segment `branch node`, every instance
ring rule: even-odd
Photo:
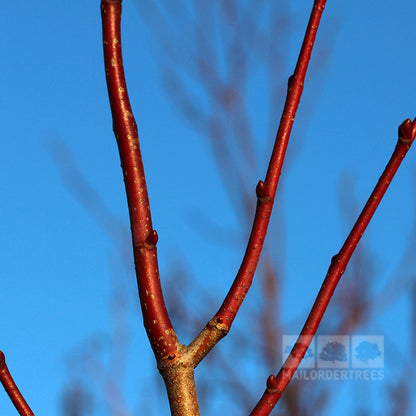
[[[263,203],[270,201],[271,199],[267,191],[265,183],[261,180],[260,180],[257,185],[256,188],[256,194],[259,201]]]
[[[339,258],[339,254],[335,254],[337,255],[334,255],[331,259],[330,265],[332,266],[336,266],[339,262],[340,261]]]
[[[207,327],[216,330],[214,331],[218,331],[223,335],[221,336],[225,336],[229,333],[230,329],[230,326],[225,324],[224,322],[224,318],[222,317],[217,317],[212,319],[207,323]]]
[[[268,393],[276,393],[277,391],[277,380],[276,378],[273,374],[269,376],[266,383]]]
[[[156,230],[152,230],[148,235],[146,238],[145,243],[152,246],[156,246],[156,245],[158,241],[158,235]]]
[[[295,76],[293,73],[288,79],[288,89],[290,90],[295,80]]]
[[[293,88],[297,81],[300,88],[303,89],[304,85],[305,84],[301,81],[298,81],[296,74],[292,74],[288,79],[288,91],[289,91]]]
[[[408,118],[399,126],[398,131],[399,141],[403,143],[411,145],[413,142],[416,136],[416,117],[412,122],[410,118]]]

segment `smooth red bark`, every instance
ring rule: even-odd
[[[317,330],[332,296],[347,265],[364,232],[400,165],[416,136],[416,120],[407,119],[399,126],[399,138],[393,153],[385,169],[355,224],[338,254],[333,257],[326,276],[316,299],[299,337],[291,352],[276,377],[272,375],[267,379],[267,387],[262,397],[252,412],[250,416],[267,416],[279,400],[284,390],[290,381],[304,356]]]
[[[289,79],[286,101],[277,134],[265,181],[259,181],[256,190],[258,201],[252,228],[245,254],[238,272],[232,286],[215,317],[229,327],[230,327],[251,285],[265,239],[285,155],[293,124],[303,89],[304,82],[316,35],[326,0],[316,0],[314,4],[294,73]]]
[[[231,288],[218,312],[188,347],[181,346],[172,327],[165,305],[160,285],[156,252],[157,234],[152,225],[147,191],[136,126],[129,101],[122,62],[120,32],[121,0],[101,0],[102,11],[104,50],[107,82],[115,133],[119,149],[127,195],[132,233],[136,271],[144,323],[161,372],[164,377],[169,393],[172,414],[183,415],[183,406],[193,409],[191,415],[199,415],[192,370],[228,331],[251,285],[266,235],[275,196],[288,143],[296,112],[299,104],[307,69],[319,24],[326,0],[315,0],[313,8],[294,74],[290,77],[285,105],[265,180],[258,183],[256,190],[258,200],[253,226],[243,261]],[[266,390],[251,415],[268,415],[282,394],[303,357],[316,331],[334,291],[356,246],[416,134],[416,123],[408,119],[399,127],[399,140],[392,157],[364,209],[339,253],[333,258],[325,280],[299,338],[285,364],[277,375],[269,377]],[[183,383],[177,383],[179,374],[183,376]]]
[[[22,416],[34,416],[34,414],[27,403],[24,398],[13,379],[8,369],[5,359],[4,353],[0,350],[0,381],[4,388],[18,412]]]
[[[101,5],[105,70],[109,97],[113,120],[113,128],[117,141],[123,173],[127,197],[133,243],[135,266],[144,324],[153,350],[158,360],[173,354],[178,354],[179,344],[166,309],[159,278],[156,244],[158,239],[156,231],[153,229],[147,189],[139,142],[137,127],[132,111],[128,95],[124,72],[122,57],[120,28],[121,12],[121,0],[102,0]]]

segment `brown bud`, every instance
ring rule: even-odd
[[[399,127],[398,132],[399,140],[404,143],[411,144],[414,140],[416,136],[416,117],[412,122],[410,118],[407,118]]]
[[[268,198],[267,192],[265,184],[262,180],[260,180],[257,185],[256,188],[256,194],[259,199],[263,199]]]
[[[269,376],[266,383],[267,389],[270,392],[275,392],[277,389],[277,380],[276,378],[273,374]]]
[[[152,245],[156,245],[158,241],[158,235],[156,231],[157,230],[152,230],[148,235],[146,239],[146,244]]]

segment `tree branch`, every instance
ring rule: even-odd
[[[171,323],[165,304],[160,283],[156,246],[158,235],[152,226],[151,215],[137,128],[130,105],[124,73],[122,57],[120,25],[121,19],[121,0],[102,0],[101,4],[105,68],[108,91],[113,120],[113,127],[119,150],[127,197],[130,218],[136,273],[144,325],[161,374],[164,379],[169,398],[169,402],[172,416],[200,416],[194,378],[194,363],[190,360],[185,347],[181,345]]]
[[[317,31],[326,0],[315,0],[311,15],[294,74],[289,79],[286,100],[265,180],[259,182],[256,189],[257,197],[257,206],[251,233],[242,263],[232,286],[223,303],[217,313],[187,348],[179,343],[166,309],[160,284],[156,248],[158,237],[152,226],[149,202],[136,125],[129,102],[122,60],[120,25],[122,0],[101,0],[103,29],[104,55],[108,91],[113,119],[113,127],[118,145],[128,201],[137,279],[144,323],[160,371],[165,381],[173,416],[199,416],[199,409],[194,380],[194,369],[219,340],[227,334],[252,282],[267,231],[274,200],[291,131],[303,88],[306,73]],[[392,157],[358,220],[339,253],[333,257],[328,273],[299,338],[286,362],[276,377],[269,376],[266,390],[251,415],[268,415],[280,397],[304,355],[319,324],[337,284],[359,240],[393,177],[416,135],[416,120],[407,119],[399,128],[399,139]]]
[[[269,223],[277,187],[293,124],[303,89],[305,77],[319,24],[326,0],[315,0],[299,56],[294,73],[288,80],[288,89],[285,104],[265,180],[264,182],[260,180],[256,188],[257,200],[257,206],[252,228],[247,247],[239,270],[230,290],[217,313],[189,346],[194,347],[199,362],[229,330],[252,283],[255,271],[257,266]],[[213,331],[217,326],[220,330]],[[205,345],[202,352],[201,345]]]
[[[24,398],[13,379],[8,369],[5,359],[4,353],[0,350],[0,380],[6,392],[9,396],[11,400],[18,412],[22,416],[34,416],[34,414],[27,403]]]
[[[337,285],[348,263],[364,232],[400,165],[416,136],[416,117],[413,121],[406,119],[399,127],[399,138],[393,153],[385,169],[340,251],[332,259],[326,276],[309,315],[304,325],[300,335],[291,352],[276,377],[272,374],[267,381],[267,387],[262,397],[249,416],[267,416],[276,404],[294,374],[305,354],[315,334]]]
[[[153,350],[157,361],[179,352],[180,345],[167,312],[160,284],[156,245],[158,238],[157,232],[153,229],[147,189],[139,142],[137,127],[132,111],[127,91],[122,58],[120,25],[121,15],[121,0],[102,0],[101,5],[105,70],[109,97],[113,120],[113,128],[119,150],[127,197],[130,219],[137,281],[144,323]]]

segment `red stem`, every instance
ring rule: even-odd
[[[262,397],[250,415],[255,416],[267,416],[276,404],[302,360],[315,334],[337,285],[357,245],[401,163],[416,136],[416,117],[413,122],[409,119],[405,120],[399,128],[399,139],[392,155],[385,169],[355,224],[338,254],[333,257],[328,271],[314,304],[295,345],[276,377],[272,375],[267,379],[267,387]]]
[[[252,228],[247,247],[240,267],[232,286],[219,310],[216,315],[216,320],[229,329],[251,285],[266,235],[274,200],[288,143],[296,112],[300,101],[307,69],[319,24],[326,0],[315,0],[294,74],[289,78],[287,95],[284,109],[281,119],[265,180],[258,183],[256,190],[258,201]]]
[[[10,373],[6,364],[5,359],[4,353],[0,350],[0,381],[11,400],[18,412],[22,416],[34,416],[34,414],[25,400],[14,381]]]
[[[177,353],[179,344],[167,312],[160,283],[156,247],[158,236],[152,225],[148,194],[139,143],[137,127],[130,105],[125,78],[122,58],[120,24],[121,18],[122,0],[102,0],[101,5],[105,69],[109,97],[113,120],[113,128],[117,141],[124,178],[130,217],[136,273],[144,323],[152,348],[158,360],[164,357]]]

